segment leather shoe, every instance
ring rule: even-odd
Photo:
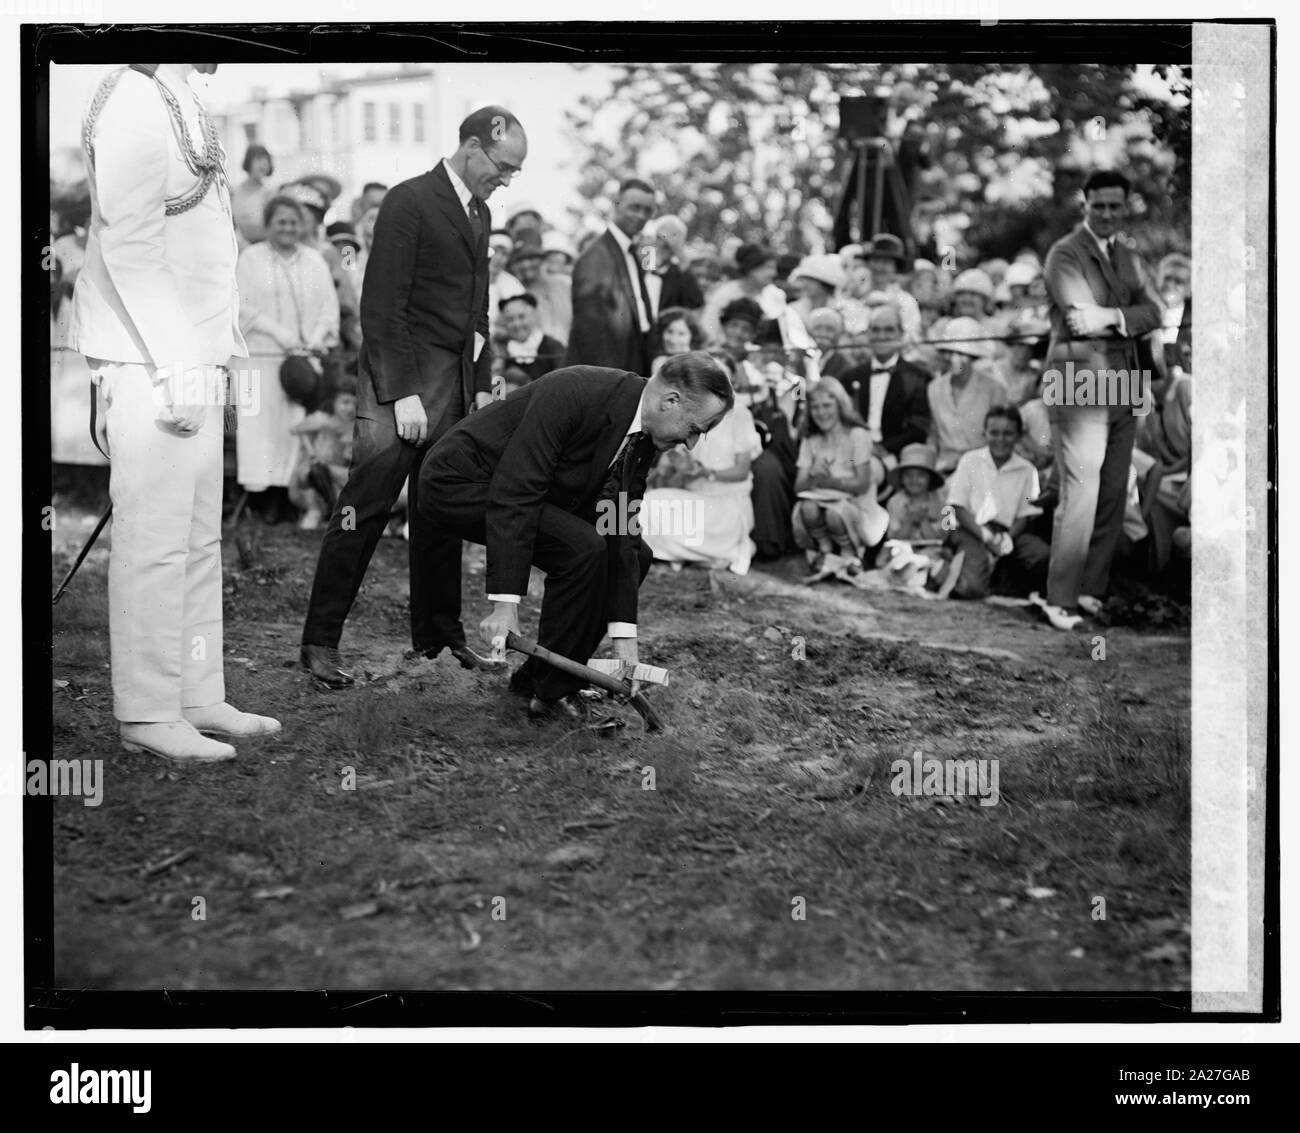
[[[599,735],[609,735],[626,726],[626,722],[618,717],[606,716],[592,710],[586,702],[575,694],[552,700],[544,700],[534,695],[530,700],[528,709],[529,717],[536,721],[556,721],[586,728]]]
[[[182,709],[182,717],[202,734],[245,738],[271,735],[281,731],[280,722],[274,718],[243,712],[224,702],[219,704],[202,708]]]
[[[302,644],[300,652],[300,663],[309,670],[315,679],[329,688],[338,689],[349,687],[355,683],[355,678],[349,673],[343,670],[338,648],[312,644]]]
[[[502,672],[508,668],[508,662],[503,658],[498,659],[481,655],[475,652],[466,645],[449,646],[452,656],[466,669],[475,669],[487,672]]]
[[[422,657],[434,661],[441,653],[446,647],[464,669],[476,669],[489,672],[501,672],[509,666],[505,659],[495,659],[477,654],[464,643],[458,645],[436,646],[425,648],[416,647],[404,654],[408,658]]]
[[[153,754],[179,765],[207,764],[233,759],[236,754],[235,748],[229,744],[202,736],[187,720],[146,723],[122,723],[120,730],[122,746],[127,752]]]

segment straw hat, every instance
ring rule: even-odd
[[[962,354],[975,358],[984,358],[990,353],[986,329],[975,319],[964,316],[950,319],[944,328],[941,336],[942,342],[938,349]]]
[[[987,302],[993,298],[994,287],[991,277],[983,270],[976,268],[964,271],[957,276],[952,285],[953,294],[964,291],[980,294]]]
[[[833,289],[843,288],[847,281],[847,274],[839,256],[832,254],[811,255],[804,258],[790,276],[792,282],[804,277],[813,280]]]
[[[929,475],[929,490],[934,491],[944,483],[943,477],[936,469],[936,454],[927,444],[915,443],[906,446],[902,449],[897,466],[889,472],[889,483],[896,489],[901,489],[901,475],[906,468],[917,468],[925,470]]]

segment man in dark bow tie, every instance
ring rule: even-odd
[[[930,411],[926,392],[931,376],[926,369],[901,357],[903,329],[899,310],[891,303],[874,309],[869,322],[871,360],[845,372],[841,379],[871,433],[877,455],[884,461],[887,455],[895,460],[907,444],[925,444],[930,428]]]
[[[338,689],[354,683],[337,654],[342,628],[403,484],[409,478],[411,636],[415,651],[431,658],[447,647],[467,668],[500,668],[469,650],[460,627],[458,609],[440,609],[437,579],[460,572],[461,545],[422,519],[416,473],[428,448],[463,417],[491,401],[488,243],[491,224],[486,198],[518,176],[529,147],[521,124],[505,107],[489,106],[474,112],[460,125],[458,149],[430,171],[395,186],[386,195],[377,216],[361,306],[363,348],[360,359],[353,464],[324,536],[302,638],[301,661],[321,684]]]

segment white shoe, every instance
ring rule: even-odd
[[[1096,617],[1102,610],[1104,601],[1088,595],[1079,595],[1077,599],[1077,605],[1082,612],[1090,617]]]
[[[177,764],[202,764],[226,761],[235,757],[236,753],[234,746],[202,736],[187,720],[151,723],[121,723],[121,738],[123,749],[129,752],[154,754]]]
[[[1063,631],[1073,630],[1083,619],[1078,615],[1070,614],[1061,607],[1048,604],[1036,590],[1028,596],[1030,603],[1038,607],[1053,627]]]
[[[279,721],[273,718],[242,712],[225,702],[204,708],[183,709],[182,714],[185,720],[201,733],[237,737],[259,737],[277,733],[282,729]]]

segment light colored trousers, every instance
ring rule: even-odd
[[[1080,593],[1100,599],[1106,597],[1112,560],[1122,531],[1127,495],[1128,477],[1137,422],[1130,406],[1048,406],[1059,487],[1059,502],[1055,511],[1047,585],[1047,602],[1068,609],[1075,607]]]
[[[153,366],[95,360],[90,361],[105,400],[113,513],[109,575],[111,659],[115,717],[122,722],[157,722],[181,719],[181,709],[205,707],[224,702],[221,543],[223,410],[220,405],[208,404],[202,429],[184,437],[165,423],[166,414],[153,394]]]

